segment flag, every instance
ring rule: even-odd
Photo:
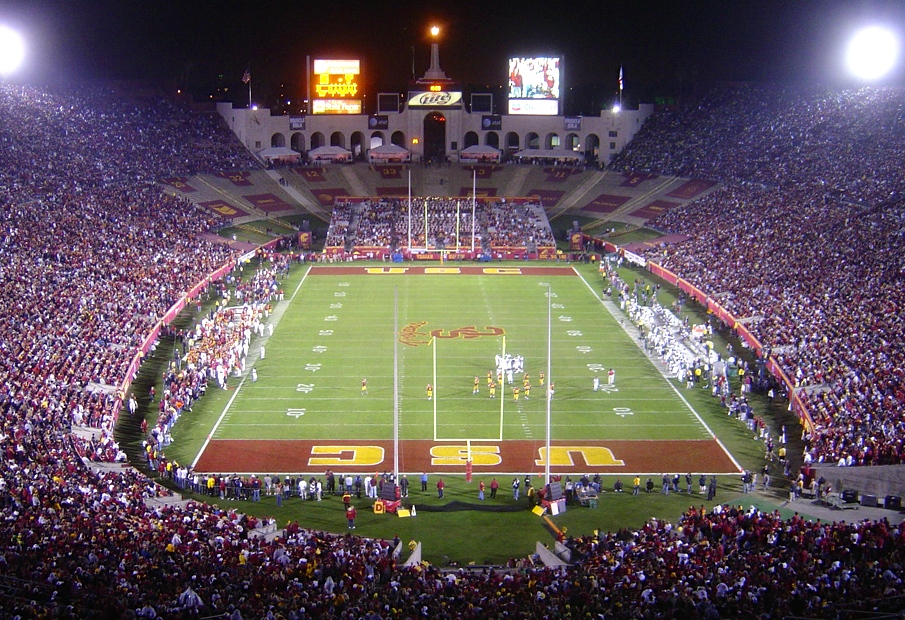
[[[619,76],[618,83],[620,92],[621,91],[623,90],[623,68],[624,67],[620,66]]]
[[[242,82],[246,84],[250,83],[251,79],[250,69],[246,69],[242,77]]]

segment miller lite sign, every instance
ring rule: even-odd
[[[463,95],[461,91],[440,91],[410,91],[408,95],[408,107],[413,108],[444,108],[457,107],[461,106]]]

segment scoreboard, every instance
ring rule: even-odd
[[[353,60],[313,59],[311,72],[310,113],[315,114],[362,114],[362,109],[360,60]]]

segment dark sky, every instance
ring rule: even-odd
[[[203,98],[222,74],[224,82],[235,83],[250,63],[255,88],[272,95],[282,83],[289,96],[299,93],[304,81],[305,56],[361,58],[368,92],[403,89],[411,73],[413,50],[417,75],[423,74],[429,62],[429,25],[441,25],[441,65],[449,77],[474,85],[499,85],[505,81],[507,56],[550,52],[564,55],[565,86],[615,92],[619,66],[624,65],[626,92],[645,99],[717,80],[784,80],[832,82],[842,79],[841,56],[845,39],[856,24],[883,23],[905,33],[905,1],[857,0],[724,0],[678,1],[632,0],[583,2],[437,0],[432,2],[362,0],[228,1],[156,0],[4,0],[0,5],[0,21],[20,30],[28,42],[28,60],[16,80],[31,81],[88,77],[153,79],[188,89]],[[893,79],[902,83],[901,69]]]

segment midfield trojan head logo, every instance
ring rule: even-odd
[[[505,329],[486,325],[483,330],[479,330],[474,326],[468,326],[450,330],[438,329],[427,331],[421,329],[428,323],[426,321],[410,323],[403,327],[400,333],[399,342],[406,345],[415,347],[430,344],[433,338],[450,339],[462,338],[468,340],[488,336],[492,337],[505,335]]]

